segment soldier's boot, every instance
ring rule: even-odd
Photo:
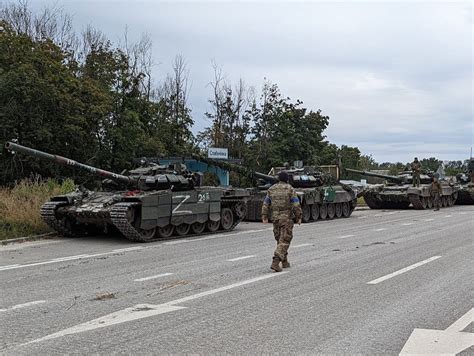
[[[280,258],[275,256],[274,258],[273,256],[273,260],[270,268],[276,272],[281,272],[282,270],[282,268],[280,266]]]
[[[287,258],[286,258],[280,262],[282,262],[282,268],[290,268],[290,264]]]

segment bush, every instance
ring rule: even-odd
[[[52,179],[44,180],[37,178],[21,180],[12,188],[0,188],[0,240],[37,234],[46,233],[52,231],[42,220],[40,214],[40,208],[43,203],[49,200],[51,196],[69,193],[75,189],[75,185],[73,181],[69,179],[60,183]]]

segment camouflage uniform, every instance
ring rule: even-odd
[[[441,203],[440,202],[440,196],[442,189],[440,183],[436,180],[435,180],[431,183],[430,188],[430,193],[433,200],[433,208],[434,206],[435,210],[439,210],[440,208]]]
[[[420,183],[420,175],[422,167],[421,163],[417,160],[415,160],[415,161],[411,163],[412,174],[413,178],[413,187],[419,187]]]
[[[262,207],[262,219],[266,220],[269,216],[269,209],[272,208],[272,215],[273,231],[277,246],[274,254],[274,258],[277,258],[281,261],[286,262],[288,251],[293,235],[293,216],[292,212],[294,211],[297,222],[301,220],[302,212],[298,198],[296,193],[292,186],[287,183],[281,181],[269,188]]]

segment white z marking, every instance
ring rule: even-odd
[[[182,199],[178,205],[172,210],[172,214],[190,214],[193,212],[191,211],[179,211],[179,209],[190,197],[190,195],[187,195],[183,196],[174,196],[173,199]]]

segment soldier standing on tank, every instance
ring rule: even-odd
[[[298,224],[301,224],[302,212],[300,205],[298,196],[292,186],[288,184],[289,177],[287,172],[283,171],[278,174],[278,182],[269,188],[262,207],[262,219],[263,223],[268,223],[269,211],[271,206],[272,212],[273,232],[277,245],[270,268],[276,272],[280,272],[284,268],[290,267],[287,257],[288,251],[293,235],[293,211]],[[280,261],[282,266],[280,268]]]
[[[438,211],[440,208],[440,196],[442,189],[437,177],[433,177],[432,184],[431,182],[430,189],[430,194],[432,198],[433,202],[434,211]]]
[[[411,165],[413,180],[413,187],[419,187],[420,183],[420,175],[422,167],[421,163],[419,162],[417,157],[415,157],[413,163],[412,161]]]

